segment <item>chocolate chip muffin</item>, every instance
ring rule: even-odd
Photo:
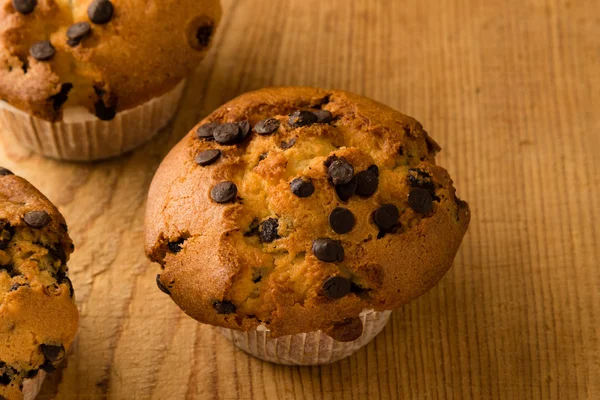
[[[162,0],[150,2],[135,0],[78,0],[66,2],[47,0],[0,0],[0,95],[5,116],[1,120],[9,131],[16,130],[26,146],[51,157],[70,159],[94,159],[108,157],[130,149],[164,126],[174,113],[182,91],[182,82],[197,66],[206,54],[220,19],[221,11],[219,0],[201,0],[173,2]],[[70,132],[63,123],[76,124],[82,132]],[[123,123],[127,123],[122,137],[113,131]],[[51,140],[52,129],[59,130],[60,140]],[[100,131],[91,136],[89,126],[85,129],[84,122]],[[88,150],[105,142],[110,147]],[[99,123],[117,119],[114,124]]]
[[[0,169],[0,398],[11,399],[23,398],[29,381],[54,370],[64,357],[75,336],[78,325],[78,312],[73,300],[73,287],[67,275],[67,262],[73,248],[64,219],[55,207],[38,191],[25,180],[14,175],[4,168]]]
[[[146,250],[149,257],[163,267],[156,284],[188,314],[201,322],[240,331],[253,332],[258,328],[268,331],[270,338],[321,331],[341,342],[354,341],[367,331],[360,317],[365,310],[380,312],[396,309],[433,288],[451,265],[470,221],[469,206],[457,197],[449,174],[434,161],[440,148],[417,121],[383,105],[354,94],[309,88],[274,88],[248,93],[226,104],[207,117],[175,147],[161,165],[150,188],[146,220]]]

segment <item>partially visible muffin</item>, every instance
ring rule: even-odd
[[[104,158],[129,150],[150,137],[167,123],[175,111],[182,91],[182,82],[199,64],[206,54],[222,15],[219,0],[154,1],[128,0],[119,1],[99,0],[56,1],[52,0],[0,0],[0,98],[4,100],[2,109],[11,112],[0,114],[0,120],[8,131],[20,136],[24,145],[51,157],[77,160]],[[121,138],[115,132],[112,139],[102,134],[119,127],[117,123],[110,125],[100,122],[126,118],[128,112],[144,105],[146,110],[125,120],[127,133]],[[85,153],[86,147],[100,146],[104,143],[111,144],[111,148],[77,156],[77,151]],[[74,134],[65,128],[85,121],[88,127],[76,125],[81,131]],[[52,141],[52,128],[58,131],[59,140]],[[162,100],[154,108],[148,104],[151,100]],[[33,123],[25,118],[35,116]]]
[[[22,398],[24,384],[29,379],[33,379],[41,372],[51,372],[63,359],[75,336],[78,325],[78,312],[73,300],[73,287],[67,275],[67,262],[74,247],[67,232],[67,226],[63,217],[50,201],[25,180],[14,175],[4,168],[0,168],[0,398],[13,399]]]
[[[307,88],[273,88],[245,94],[219,108],[196,127],[171,152],[159,168],[149,192],[146,222],[146,250],[149,257],[163,266],[157,283],[184,311],[201,322],[248,332],[260,327],[268,329],[271,338],[320,331],[341,342],[354,341],[363,331],[359,315],[365,310],[385,311],[394,309],[430,290],[450,267],[469,224],[469,206],[457,197],[449,174],[435,163],[435,154],[441,149],[417,121],[374,101],[350,93]]]

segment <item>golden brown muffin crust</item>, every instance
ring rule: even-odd
[[[163,267],[158,284],[184,311],[201,322],[236,329],[251,330],[263,323],[277,336],[320,330],[350,337],[357,328],[353,322],[364,309],[386,310],[396,308],[423,294],[436,284],[450,266],[466,231],[470,218],[468,205],[457,198],[450,177],[444,169],[435,165],[435,155],[440,149],[417,121],[374,101],[350,93],[300,87],[265,89],[243,95],[222,106],[203,121],[174,148],[161,165],[150,188],[146,220],[146,250],[149,257]],[[245,141],[230,146],[199,138],[213,123],[235,122],[244,132],[242,121],[248,121],[254,130]],[[237,186],[235,200],[221,204],[215,201],[215,187],[226,180]],[[331,239],[344,249],[343,262],[336,251],[318,257],[314,247],[315,239]],[[218,158],[203,166],[195,160],[204,161],[207,149],[220,149]],[[350,210],[354,218],[354,224],[343,218],[330,222],[330,216],[337,207],[346,218]],[[292,189],[299,179],[312,183],[313,191]],[[256,124],[268,118],[275,118],[279,125],[275,133],[264,135],[256,133],[272,130],[276,122]],[[308,114],[296,114],[299,109],[321,114],[325,122],[317,122]],[[337,166],[348,163],[354,168],[348,177]],[[347,199],[345,189],[356,183],[356,193]],[[343,182],[346,186],[334,186],[334,182]],[[340,332],[342,326],[348,326],[348,332]],[[339,260],[327,260],[328,254]],[[228,191],[219,194],[226,199]]]
[[[34,377],[40,369],[50,372],[64,357],[76,334],[78,323],[78,312],[73,300],[73,289],[67,274],[67,262],[73,248],[64,219],[51,202],[26,181],[0,167],[0,344],[0,396],[9,399],[21,398],[23,379]]]
[[[221,8],[218,0],[193,0],[173,2],[165,0],[145,1],[136,0],[104,1],[113,5],[113,12],[107,23],[94,23],[87,14],[93,0],[38,0],[32,12],[25,14],[17,11],[13,2],[28,2],[32,0],[0,0],[0,98],[33,115],[52,121],[61,120],[64,106],[82,106],[108,120],[113,113],[134,107],[169,91],[195,68],[205,55],[221,16]],[[41,41],[50,41],[55,51],[49,60],[39,61],[31,55],[32,46]],[[72,25],[83,22],[89,24],[89,33],[82,38],[68,39],[67,32]]]

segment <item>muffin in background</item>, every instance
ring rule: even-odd
[[[0,122],[5,134],[13,135],[22,145],[42,155],[58,159],[84,161],[108,158],[124,153],[144,143],[165,126],[175,113],[184,87],[185,78],[195,69],[207,53],[221,16],[219,0],[188,0],[176,2],[157,0],[149,3],[139,0],[110,1],[106,0],[75,0],[70,2],[38,0],[0,0],[0,99]]]
[[[450,268],[470,221],[469,205],[457,197],[449,174],[435,163],[435,155],[440,149],[417,121],[370,99],[342,91],[291,87],[265,89],[243,95],[219,108],[199,124],[171,151],[156,173],[149,192],[146,219],[146,251],[150,259],[162,265],[156,282],[186,313],[201,322],[218,326],[239,348],[264,360],[286,364],[312,365],[330,363],[350,355],[373,339],[384,328],[391,311],[429,291]]]
[[[68,275],[67,262],[73,250],[73,245],[67,231],[67,226],[63,217],[50,201],[25,180],[12,174],[9,170],[0,167],[0,399],[33,399],[39,390],[46,373],[52,372],[64,358],[75,337],[78,326],[78,313],[74,300],[74,291]]]

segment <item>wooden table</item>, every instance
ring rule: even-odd
[[[182,107],[173,123],[152,142],[122,159],[92,164],[65,164],[37,157],[8,142],[0,150],[0,164],[29,179],[56,203],[67,218],[77,248],[69,266],[81,313],[81,329],[65,368],[56,372],[45,384],[42,398],[75,399],[379,399],[447,398],[466,399],[600,399],[600,189],[600,8],[595,0],[327,0],[225,0],[225,16],[214,49],[189,84]],[[144,257],[142,236],[146,190],[158,165],[169,149],[200,119],[222,103],[243,92],[271,85],[311,85],[344,89],[375,98],[419,119],[444,149],[438,159],[453,175],[460,196],[471,203],[473,220],[453,268],[433,291],[395,312],[383,334],[356,355],[334,365],[310,368],[281,367],[258,361],[235,349],[214,330],[189,318],[156,288],[154,278],[159,269]]]

